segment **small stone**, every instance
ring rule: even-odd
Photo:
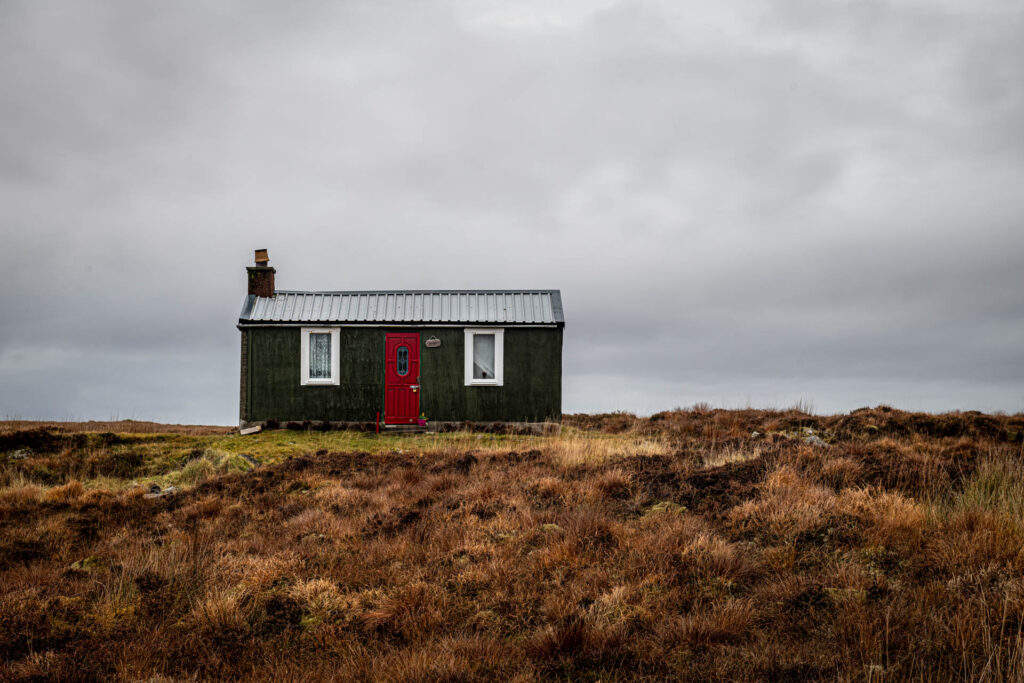
[[[249,454],[245,453],[240,453],[239,456],[250,464],[253,468],[258,467],[262,464],[260,460],[253,456]]]
[[[143,495],[143,498],[148,499],[154,499],[173,495],[177,493],[178,489],[174,486],[169,486],[161,490],[158,485],[155,484],[150,487],[150,492]]]
[[[315,532],[311,532],[299,537],[302,542],[320,543],[325,542],[327,538],[323,533]]]
[[[31,453],[31,449],[19,449],[10,453],[8,457],[12,460],[19,460],[24,459]]]
[[[657,514],[662,512],[680,514],[686,510],[685,506],[676,503],[671,501],[662,501],[653,505],[646,511],[645,515]]]
[[[803,439],[804,443],[815,446],[820,447],[827,447],[830,445],[822,439],[816,435],[807,436]]]
[[[76,572],[88,572],[102,568],[103,564],[101,559],[96,556],[89,556],[89,557],[76,561],[70,566],[70,570]]]

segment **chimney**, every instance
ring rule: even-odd
[[[255,252],[255,266],[247,267],[248,285],[248,294],[263,297],[270,297],[274,296],[275,286],[274,277],[276,272],[274,268],[269,266],[268,250],[258,248]]]

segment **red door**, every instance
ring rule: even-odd
[[[386,333],[385,346],[385,424],[415,424],[419,414],[419,354],[420,346],[419,333]]]

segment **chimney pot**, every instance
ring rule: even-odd
[[[260,297],[273,297],[275,290],[275,276],[276,270],[268,265],[269,261],[267,249],[259,249],[255,251],[255,265],[247,267],[248,294]]]

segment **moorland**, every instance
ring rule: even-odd
[[[308,428],[242,436],[230,429],[127,423],[0,423],[0,679],[8,680],[627,680],[1024,680],[1024,415],[905,413],[885,406],[822,417],[799,410],[718,410],[697,406],[641,418],[626,414],[565,416],[560,432],[542,436],[468,430],[442,434],[387,435]]]

